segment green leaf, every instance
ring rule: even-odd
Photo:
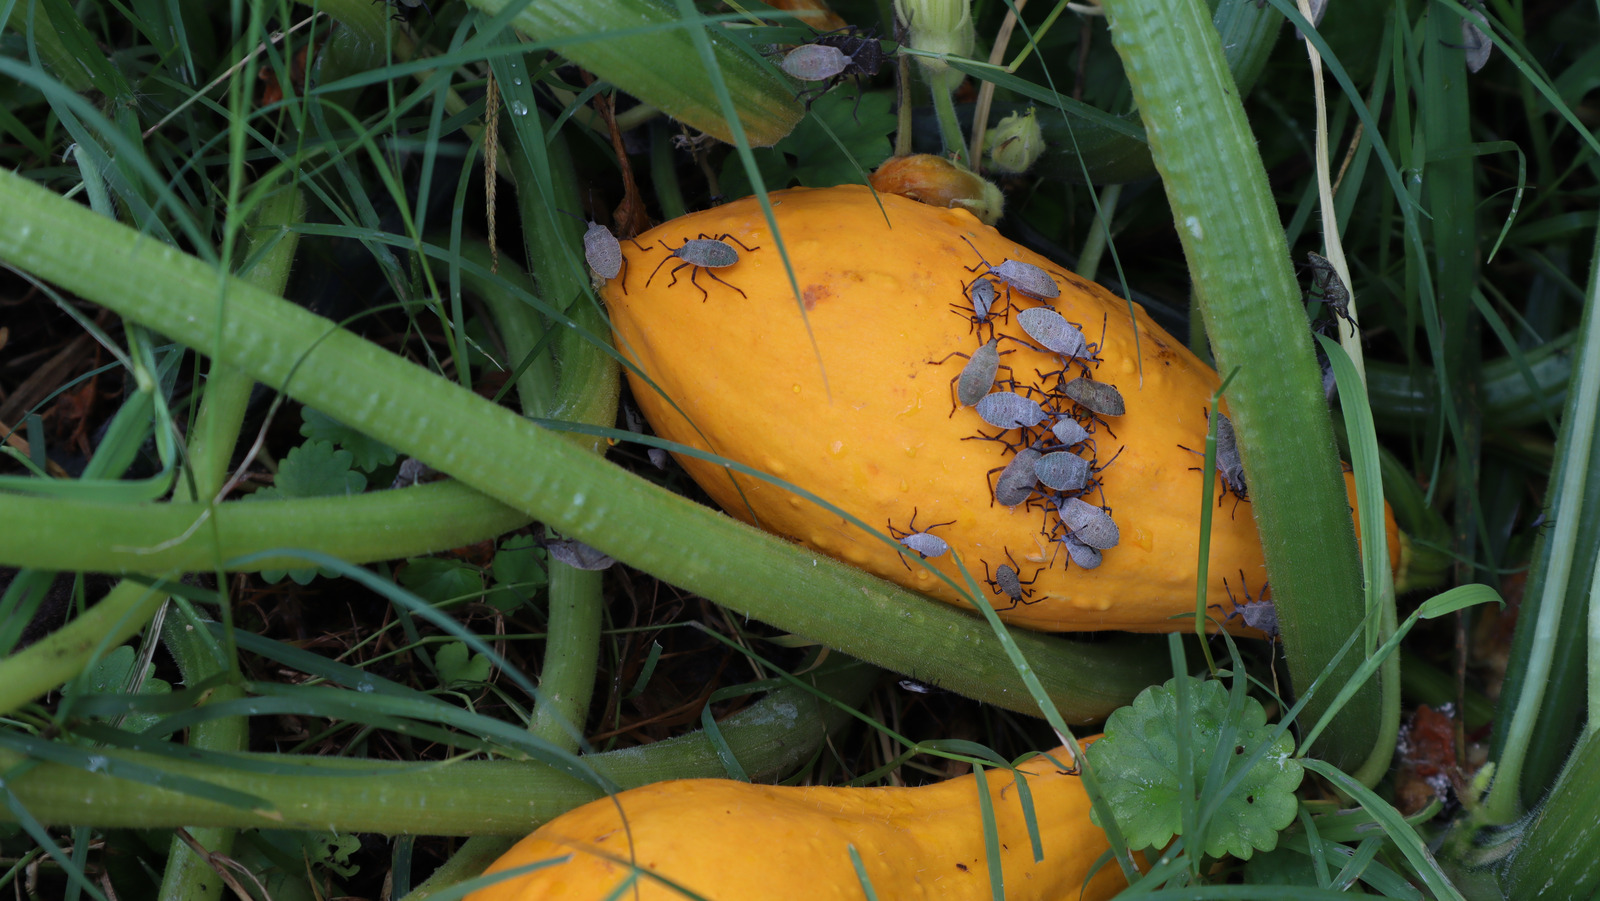
[[[1302,764],[1291,758],[1293,742],[1266,723],[1265,711],[1257,701],[1246,697],[1235,721],[1229,722],[1229,695],[1220,682],[1189,678],[1188,709],[1179,711],[1174,679],[1140,693],[1131,706],[1119,709],[1107,720],[1104,737],[1086,750],[1118,823],[1133,848],[1159,847],[1182,833],[1180,784],[1193,784],[1201,808],[1212,811],[1202,835],[1194,840],[1208,856],[1250,858],[1256,850],[1270,850],[1277,846],[1278,833],[1293,821],[1299,804],[1293,793],[1303,778]],[[1187,779],[1181,779],[1177,725],[1189,729],[1188,746],[1194,751]],[[1221,754],[1227,763],[1216,773],[1210,764]],[[1238,777],[1238,783],[1224,798],[1216,796]]]
[[[89,673],[87,691],[93,694],[122,694],[130,679],[136,660],[136,653],[131,646],[121,645],[101,658]],[[155,666],[149,663],[145,668],[143,683],[136,695],[158,695],[171,693],[171,683],[151,676]],[[130,713],[123,716],[122,727],[127,731],[136,733],[141,732],[161,717],[153,714]],[[92,717],[96,720],[103,721],[108,717]]]
[[[457,641],[442,646],[436,654],[435,661],[440,678],[447,687],[451,687],[463,684],[482,683],[487,681],[491,670],[491,662],[481,654],[469,654],[469,650],[464,643]]]
[[[355,457],[349,450],[336,450],[330,441],[312,440],[290,450],[280,464],[274,486],[256,491],[245,499],[251,501],[287,498],[302,498],[360,494],[366,487],[366,476],[351,469]],[[290,570],[262,569],[261,576],[269,583],[280,581],[286,576],[302,586],[308,584],[319,574],[331,578],[335,573],[324,569],[299,568]]]
[[[290,451],[280,465],[270,497],[315,497],[359,494],[366,488],[366,477],[360,473],[353,471],[354,454],[347,450],[336,450],[330,441],[312,440]]]
[[[353,455],[355,468],[369,473],[379,467],[394,463],[398,453],[391,447],[343,424],[310,407],[303,407],[301,434],[310,440],[331,442]]]
[[[492,561],[491,570],[495,583],[485,601],[506,613],[528,601],[548,584],[547,555],[536,539],[528,535],[510,536],[502,542]]]
[[[752,151],[769,191],[799,183],[810,188],[864,183],[866,175],[891,155],[892,147],[889,137],[896,125],[888,96],[880,93],[864,94],[857,109],[855,91],[841,88],[816,100],[809,115],[786,137],[771,149]],[[721,181],[725,196],[736,198],[752,193],[750,182],[736,155],[729,155],[725,160]]]
[[[479,570],[459,561],[440,558],[414,558],[399,573],[398,580],[402,585],[428,602],[436,605],[465,597],[480,595],[483,589],[483,578]]]
[[[865,172],[870,172],[892,154],[890,136],[896,125],[888,96],[879,92],[861,96],[858,111],[855,91],[837,90],[816,100],[809,114],[793,132],[777,145],[777,149],[797,159],[795,174],[801,184],[812,188],[861,183]]]

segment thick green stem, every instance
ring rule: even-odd
[[[293,305],[237,280],[225,280],[226,318],[219,330],[218,278],[212,267],[96,215],[9,172],[0,172],[0,259],[106,305],[208,355],[234,364],[266,383],[622,561],[749,616],[891,669],[1011,709],[1035,712],[1020,679],[988,625],[950,606],[910,593],[845,565],[811,554],[631,475],[544,429]],[[1100,719],[1166,673],[1162,656],[1134,651],[1119,639],[1084,645],[1018,630],[1012,635],[1070,722]],[[1346,535],[1353,535],[1339,484],[1339,509]]]
[[[137,634],[145,627],[168,596],[159,590],[131,581],[122,581],[90,609],[36,643],[0,661],[0,713],[7,713],[76,677],[91,661]]]
[[[1600,488],[1596,433],[1600,428],[1600,326],[1595,313],[1600,304],[1600,265],[1592,264],[1587,297],[1579,332],[1577,378],[1567,400],[1546,507],[1547,517],[1555,523],[1537,543],[1512,655],[1514,666],[1503,690],[1503,698],[1514,699],[1500,705],[1495,728],[1500,734],[1494,785],[1478,816],[1483,823],[1510,824],[1522,812],[1524,771],[1530,751],[1540,749],[1536,733],[1560,730],[1560,725],[1540,727],[1546,711],[1546,693],[1561,686],[1551,686],[1555,659],[1564,642],[1560,633],[1584,633],[1582,613],[1587,585],[1583,568],[1594,564],[1600,541],[1593,529],[1585,527],[1584,505]],[[1600,648],[1585,641],[1589,672],[1600,669]],[[1563,748],[1546,746],[1542,749],[1553,758]],[[1599,234],[1593,246],[1600,252]]]
[[[169,610],[162,632],[164,644],[172,655],[187,686],[197,684],[225,671],[226,662],[211,633],[201,621],[190,619],[182,609]],[[159,896],[162,901],[213,901],[221,896],[223,885],[210,863],[204,860],[180,838],[173,837]],[[189,730],[187,745],[191,748],[220,752],[237,752],[245,750],[248,740],[248,723],[244,717],[220,717],[197,724]],[[230,828],[190,828],[190,836],[202,847],[214,854],[226,856],[231,853],[236,831]],[[218,703],[242,697],[242,692],[236,685],[222,684],[210,693],[207,703]]]
[[[28,529],[0,529],[0,565],[33,566],[52,570],[157,575],[171,571],[209,571],[234,558],[274,548],[313,548],[356,564],[426,554],[473,543],[526,525],[530,518],[456,482],[437,482],[346,497],[293,498],[263,502],[228,502],[212,508],[203,503],[118,503],[0,493],[0,522],[27,523]],[[226,568],[234,572],[305,565],[298,557],[281,556]],[[208,517],[215,518],[215,535],[209,527]]]
[[[1600,869],[1594,864],[1600,853],[1600,822],[1595,815],[1596,805],[1600,803],[1600,735],[1585,733],[1571,755],[1563,775],[1550,792],[1536,817],[1529,823],[1503,880],[1507,898],[1515,900],[1546,898],[1591,898],[1600,887]]]
[[[180,493],[192,487],[191,499],[209,503],[216,501],[226,476],[255,381],[247,374],[226,364],[212,365],[188,457],[194,481],[180,480]],[[257,208],[244,250],[245,261],[260,256],[240,277],[270,292],[281,295],[287,281],[299,235],[287,226],[304,219],[304,197],[295,189],[284,189],[265,197]],[[187,608],[169,609],[161,635],[186,684],[196,684],[228,671],[228,660],[202,623],[187,616]],[[180,838],[173,837],[159,892],[160,901],[214,901],[222,896],[223,883],[211,864]],[[204,721],[188,731],[187,746],[208,751],[237,752],[247,749],[249,723],[242,717],[227,717]],[[189,836],[210,854],[231,855],[236,830],[196,827]],[[207,700],[216,703],[243,697],[237,685],[218,685]]]
[[[1282,229],[1257,148],[1205,4],[1194,0],[1109,0],[1105,4],[1114,45],[1124,63],[1194,280],[1195,293],[1221,373],[1234,378],[1226,399],[1250,482],[1253,512],[1260,527],[1291,676],[1302,692],[1326,668],[1340,644],[1363,623],[1362,591],[1355,541],[1326,403]],[[1368,683],[1319,742],[1318,751],[1338,765],[1355,766],[1367,759],[1379,730],[1379,685]],[[1329,675],[1331,687],[1347,682],[1361,661],[1348,658]],[[1326,689],[1311,700],[1303,721],[1315,722],[1333,695]]]
[[[282,818],[269,820],[258,812],[60,764],[40,763],[6,786],[32,815],[47,824],[90,824],[104,828],[235,827],[449,835],[523,835],[544,821],[603,795],[595,786],[531,761],[487,761],[403,763],[376,760],[263,754],[239,755],[253,766],[223,765],[149,753],[104,748],[108,760],[134,762],[271,800]],[[783,687],[718,725],[723,737],[752,778],[775,778],[805,763],[820,750],[827,735],[849,721],[849,715],[802,688]],[[650,745],[588,756],[586,762],[623,789],[668,779],[726,776],[713,742],[701,731]],[[840,661],[804,678],[819,691],[846,706],[857,705],[877,679],[876,671],[856,661]],[[0,751],[0,771],[9,771],[25,759],[13,751]],[[293,773],[301,767],[340,770],[333,774]]]

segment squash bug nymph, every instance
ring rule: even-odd
[[[1073,496],[1062,500],[1058,504],[1058,513],[1062,523],[1073,538],[1091,548],[1102,551],[1115,547],[1120,539],[1120,531],[1109,515],[1102,509]]]
[[[1013,290],[1035,299],[1045,301],[1052,300],[1060,296],[1059,286],[1047,272],[1039,267],[1019,260],[1007,259],[997,267],[989,263],[967,237],[961,236],[978,255],[981,263],[967,267],[968,271],[978,271],[981,266],[985,273],[1003,282]]]
[[[1234,598],[1225,578],[1224,585],[1234,609],[1225,616],[1224,623],[1238,617],[1248,626],[1264,633],[1271,639],[1277,639],[1279,632],[1274,601],[1266,599],[1251,600],[1244,574],[1241,569],[1240,576],[1245,595],[1245,602],[1241,604]],[[1209,606],[1220,611],[1224,608],[1219,604]]]
[[[1081,491],[1087,483],[1092,468],[1089,461],[1069,451],[1057,451],[1042,455],[1035,463],[1035,470],[1039,481],[1053,490],[1066,492]]]
[[[1061,393],[1081,406],[1097,414],[1109,416],[1121,416],[1125,414],[1126,409],[1124,400],[1115,386],[1108,383],[1095,381],[1086,377],[1078,377],[1061,385]]]
[[[915,524],[918,512],[915,507],[907,530],[898,530],[889,520],[888,529],[890,536],[907,548],[915,552],[923,559],[941,556],[949,551],[948,545],[943,539],[931,534],[932,529],[953,524],[955,521],[932,524],[919,531]],[[901,562],[909,570],[903,554],[901,554]]]
[[[702,302],[708,301],[709,293],[696,281],[699,271],[707,271],[711,278],[735,291],[747,299],[745,292],[720,278],[711,270],[730,267],[738,263],[740,259],[739,253],[725,241],[732,241],[745,251],[750,252],[760,249],[748,247],[730,234],[725,233],[714,237],[702,233],[693,239],[687,239],[677,248],[670,247],[664,240],[660,240],[661,246],[669,251],[670,256],[663,259],[652,272],[647,281],[647,287],[662,266],[673,259],[682,259],[682,263],[670,270],[672,277],[669,288],[676,284],[677,272],[686,267],[692,267],[690,282],[702,292]]]
[[[989,573],[987,561],[984,561],[985,575],[985,582],[995,594],[1009,598],[1011,602],[1008,606],[997,610],[1008,610],[1020,605],[1031,604],[1034,591],[1026,587],[1035,583],[1043,567],[1036,571],[1032,579],[1024,581],[1020,579],[1019,568],[1008,549],[1006,555],[1009,562],[998,566],[992,578]]]
[[[1070,532],[1061,536],[1059,543],[1067,549],[1069,559],[1081,569],[1095,569],[1103,562],[1103,556],[1101,551],[1084,543]]]
[[[837,47],[818,43],[800,45],[786,54],[778,66],[787,74],[801,81],[824,82],[839,76],[851,63],[850,57]]]
[[[1042,454],[1036,447],[1029,447],[1018,451],[1007,465],[990,470],[989,475],[1000,473],[993,486],[992,502],[1008,507],[1014,507],[1027,502],[1032,495],[1038,480],[1036,465]]]
[[[1082,332],[1053,309],[1042,307],[1034,307],[1020,312],[1017,316],[1017,321],[1028,335],[1047,349],[1069,361],[1077,358],[1087,350],[1088,344]]]
[[[1047,418],[1047,414],[1037,402],[1014,392],[995,392],[986,395],[977,402],[975,409],[983,420],[990,425],[1005,430],[1034,427]]]
[[[969,355],[953,352],[940,361],[929,361],[934,365],[939,365],[955,355],[968,358],[968,363],[952,381],[956,404],[952,405],[951,417],[960,406],[973,406],[985,397],[993,386],[995,378],[1001,367],[1010,371],[1011,367],[1000,364],[1000,356],[1011,351],[1001,352],[997,349],[997,339],[992,339]]]

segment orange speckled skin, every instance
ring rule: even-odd
[[[1001,615],[1010,623],[1056,632],[1107,629],[1153,632],[1192,628],[1189,620],[1170,617],[1194,611],[1202,459],[1184,448],[1204,449],[1209,401],[1219,377],[1183,345],[1122,299],[1014,243],[967,213],[847,186],[775,192],[772,203],[809,320],[809,336],[768,224],[753,198],[681,217],[638,237],[645,251],[625,242],[627,289],[615,278],[603,287],[619,347],[683,412],[630,372],[634,396],[659,436],[720,454],[812,492],[878,530],[935,524],[953,553],[926,561],[959,583],[958,554],[997,608],[1011,601],[981,581],[1012,555],[1034,595]],[[996,442],[961,440],[987,427],[972,408],[953,410],[951,382],[966,361],[929,362],[981,344],[950,304],[962,304],[978,257],[963,236],[994,266],[1015,258],[1046,269],[1062,291],[1050,305],[1095,341],[1106,327],[1094,378],[1118,387],[1128,409],[1094,432],[1101,464],[1120,454],[1102,473],[1104,500],[1120,529],[1120,541],[1093,571],[1069,566],[1046,536],[1055,513],[993,505],[987,473],[1011,459]],[[678,457],[688,472],[728,513],[916,590],[959,605],[957,591],[921,566],[906,567],[895,547],[783,489],[696,458]],[[1265,580],[1263,553],[1249,504],[1228,498],[1213,517],[1207,602],[1227,605],[1222,581],[1244,574],[1253,591]],[[666,251],[699,234],[732,236],[753,249],[728,268],[670,274],[678,259],[652,273]],[[1054,357],[1002,340],[1003,359],[1019,382],[1040,384],[1034,371],[1060,368]],[[998,332],[1026,338],[1013,316]],[[1042,304],[1012,292],[1017,308]],[[1235,618],[1229,628],[1254,635]]]
[[[468,901],[602,901],[628,876],[630,847],[639,865],[712,901],[823,901],[864,897],[847,848],[855,846],[878,897],[887,901],[979,901],[991,898],[984,835],[975,779],[971,775],[920,788],[781,787],[708,779],[659,782],[586,804],[545,824],[490,867],[489,873],[573,854],[573,858],[468,895]],[[995,811],[1007,901],[1110,898],[1126,884],[1117,866],[1108,862],[1078,894],[1093,865],[1109,846],[1101,830],[1089,821],[1089,802],[1077,776],[1065,775],[1042,757],[1024,763],[1045,859],[1035,864],[1021,803],[1010,772],[989,771],[985,778]],[[642,876],[622,897],[644,901],[678,901],[686,896],[657,880]],[[1065,763],[1072,757],[1060,748],[1052,756]],[[623,831],[618,805],[626,816],[629,833]]]

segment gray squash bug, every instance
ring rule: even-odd
[[[1052,434],[1063,447],[1071,447],[1089,439],[1090,435],[1089,430],[1076,420],[1066,416],[1061,416],[1051,428]]]
[[[589,220],[583,238],[586,260],[592,271],[603,280],[608,280],[617,276],[621,271],[625,261],[619,240],[604,226],[595,221]]]
[[[981,418],[990,425],[1006,430],[1021,428],[1032,428],[1046,419],[1048,415],[1037,402],[1014,392],[995,392],[986,395],[978,401],[975,407]]]
[[[672,279],[669,288],[676,284],[677,272],[686,267],[692,267],[690,282],[703,293],[702,302],[708,299],[708,291],[696,281],[699,271],[707,271],[711,278],[739,293],[743,297],[748,298],[744,291],[723,280],[711,270],[730,267],[738,263],[740,259],[738,252],[724,240],[731,240],[748,253],[760,249],[748,247],[730,234],[725,233],[714,237],[702,233],[693,239],[687,239],[677,248],[671,248],[663,239],[659,243],[671,253],[657,265],[647,280],[647,288],[661,267],[673,259],[680,259],[684,261],[671,270]]]
[[[1264,633],[1271,639],[1276,639],[1279,634],[1275,606],[1274,602],[1267,599],[1251,600],[1244,574],[1241,569],[1240,576],[1245,595],[1245,603],[1241,604],[1235,599],[1225,579],[1224,585],[1234,609],[1225,616],[1224,623],[1238,616],[1248,626]],[[1219,604],[1209,606],[1220,611],[1224,608]],[[1263,585],[1263,595],[1266,589]]]
[[[980,258],[980,264],[967,267],[968,271],[978,271],[981,266],[986,274],[992,276],[1009,286],[1012,290],[1038,300],[1047,301],[1060,297],[1059,286],[1047,272],[1039,267],[1022,261],[1009,259],[996,266],[989,263],[964,234],[963,238]]]
[[[933,365],[941,365],[951,357],[959,356],[969,360],[959,374],[952,379],[955,403],[952,408],[951,417],[960,406],[974,406],[988,394],[1000,369],[1012,369],[1000,363],[1000,356],[1011,351],[1001,352],[997,349],[998,339],[992,339],[969,355],[955,351],[939,361],[929,361]]]
[[[1082,542],[1070,532],[1060,536],[1059,543],[1066,548],[1069,558],[1074,564],[1083,569],[1095,569],[1103,562],[1103,556],[1100,550]]]
[[[1035,463],[1035,469],[1038,481],[1055,491],[1081,491],[1087,483],[1091,470],[1091,465],[1089,461],[1069,451],[1058,451],[1042,455]]]
[[[949,550],[948,545],[943,539],[931,534],[932,529],[953,524],[954,521],[932,524],[921,530],[916,529],[917,508],[914,507],[913,516],[908,526],[908,530],[899,530],[889,522],[888,529],[890,536],[907,548],[919,554],[922,559],[941,556]],[[902,553],[900,562],[910,569]]]
[[[791,77],[804,81],[826,81],[840,75],[850,63],[850,58],[838,47],[818,43],[801,45],[787,53],[778,66]]]
[[[1062,524],[1076,540],[1092,548],[1103,551],[1116,546],[1120,539],[1120,532],[1115,523],[1105,511],[1076,497],[1060,499],[1057,508]]]
[[[983,326],[988,326],[991,338],[995,337],[993,320],[996,316],[1009,317],[1009,305],[1001,302],[1002,306],[997,309],[997,293],[994,281],[986,277],[979,277],[963,289],[968,303],[950,305],[951,310],[967,319],[972,324],[968,331],[977,330],[981,338]]]
[[[1097,414],[1109,416],[1121,416],[1125,414],[1125,402],[1116,387],[1108,383],[1095,381],[1086,377],[1078,377],[1061,385],[1061,393],[1081,406]]]
[[[595,548],[577,540],[556,538],[545,539],[542,543],[551,558],[578,570],[597,571],[608,569],[615,563],[614,559]]]
[[[1322,301],[1337,319],[1341,319],[1352,327],[1352,335],[1358,331],[1357,323],[1350,313],[1349,306],[1350,295],[1335,266],[1324,257],[1314,252],[1308,252],[1308,267],[1312,272],[1312,287],[1308,296]]]
[[[791,71],[787,65],[782,66],[786,72],[801,80],[821,82],[820,86],[803,91],[796,97],[804,99],[808,110],[814,101],[847,78],[854,78],[858,89],[856,104],[857,113],[863,91],[862,78],[874,76],[896,51],[885,52],[877,38],[855,26],[820,35],[805,47],[834,49],[844,60],[844,65],[830,74],[814,77],[831,68],[834,57],[822,50],[810,51],[796,63],[796,68],[809,73],[804,75]],[[802,47],[790,52],[790,56],[806,48]]]
[[[1008,549],[1006,555],[1009,562],[998,566],[992,579],[989,574],[987,561],[984,561],[985,575],[985,582],[995,594],[1009,598],[1011,602],[1007,607],[995,609],[1002,611],[1011,609],[1021,604],[1030,604],[1034,592],[1026,587],[1035,583],[1043,567],[1036,571],[1032,579],[1025,581],[1020,579],[1019,568]]]
[[[1077,359],[1089,346],[1082,332],[1053,309],[1042,307],[1035,307],[1021,311],[1017,316],[1017,321],[1028,335],[1047,349],[1068,360]]]
[[[1042,454],[1036,447],[1020,449],[1007,465],[990,470],[989,476],[998,471],[1000,475],[993,485],[992,503],[997,502],[1003,506],[1014,507],[1029,500],[1038,481],[1036,465]]]
[[[1248,501],[1249,497],[1242,460],[1238,448],[1234,427],[1226,415],[1218,412],[1215,465],[1224,490],[1218,499],[1219,506],[1230,493],[1239,501]],[[1203,452],[1179,445],[1181,449],[1203,456]],[[1190,467],[1195,471],[1199,471],[1199,467]],[[1205,411],[1209,421],[1210,411]]]

